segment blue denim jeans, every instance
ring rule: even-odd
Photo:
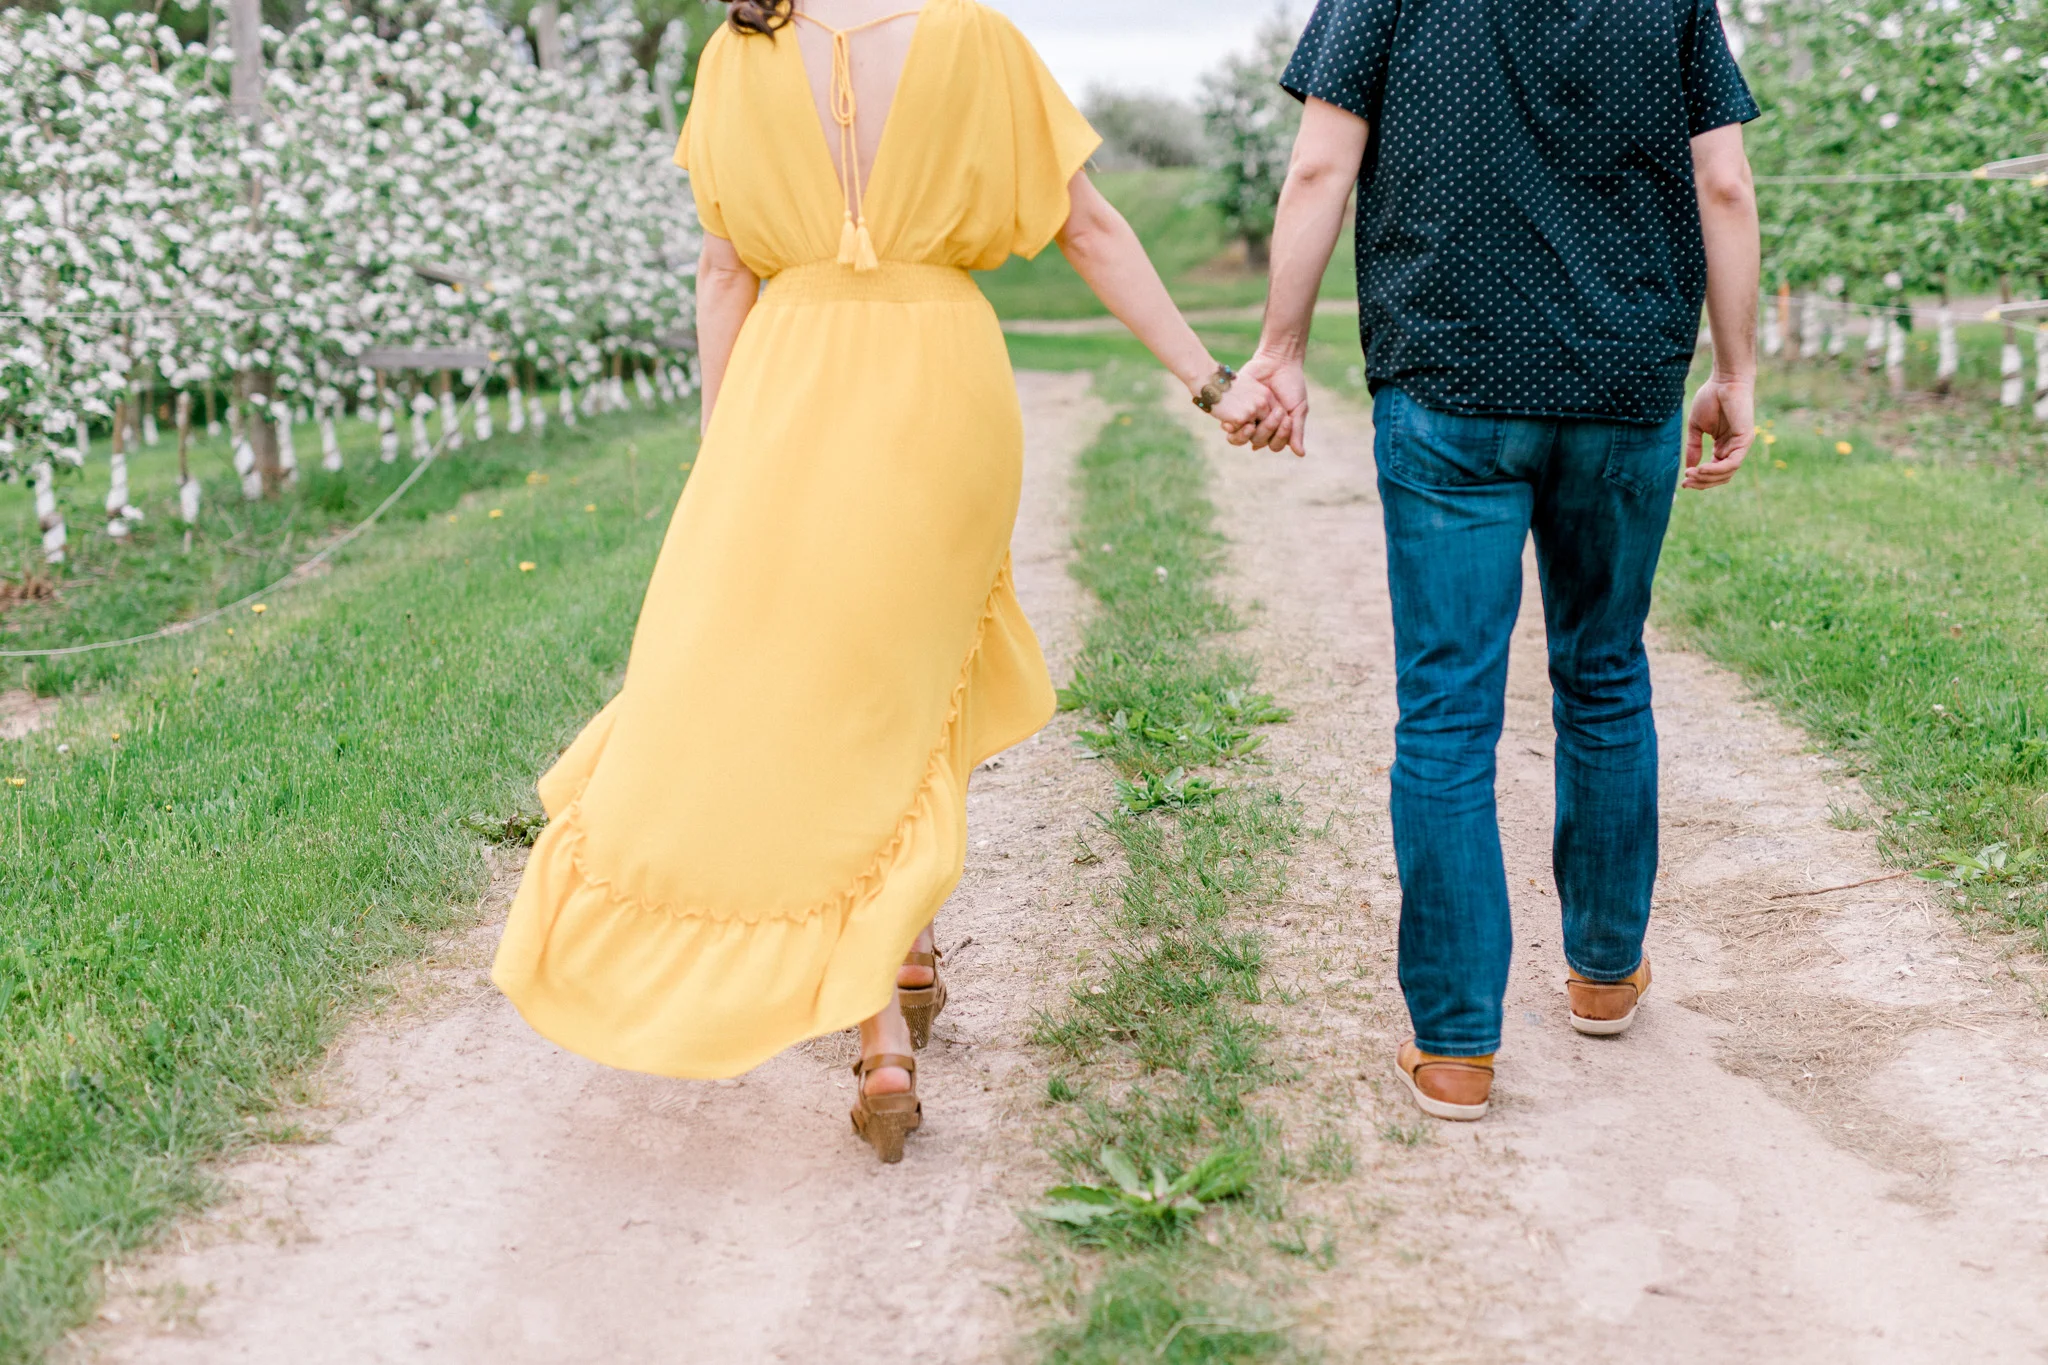
[[[1484,1056],[1498,1050],[1512,948],[1512,923],[1496,810],[1496,750],[1502,730],[1510,641],[1523,596],[1523,548],[1533,533],[1545,608],[1556,739],[1553,865],[1568,965],[1593,981],[1622,980],[1640,966],[1658,860],[1658,750],[1643,630],[1681,466],[1682,417],[1656,427],[1596,421],[1469,417],[1428,410],[1394,388],[1382,388],[1375,403],[1375,454],[1385,519],[1398,674],[1397,756],[1392,772],[1392,821],[1401,887],[1400,978],[1421,1050],[1444,1056]]]

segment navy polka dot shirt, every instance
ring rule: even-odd
[[[1691,137],[1759,114],[1729,49],[1714,0],[1320,0],[1282,82],[1291,94],[1340,106],[1373,125],[1360,186],[1357,241],[1362,333],[1372,388],[1392,384],[1426,407],[1457,413],[1662,422],[1679,410],[1696,342],[1707,272],[1689,144]]]

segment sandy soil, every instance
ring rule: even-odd
[[[1656,652],[1665,729],[1667,860],[1651,942],[1661,980],[1640,1026],[1626,1040],[1582,1040],[1566,1028],[1547,852],[1550,735],[1539,614],[1522,622],[1501,765],[1519,947],[1495,1117],[1467,1128],[1420,1120],[1387,1071],[1406,1022],[1392,971],[1396,890],[1384,812],[1392,714],[1390,638],[1366,416],[1324,395],[1312,461],[1214,451],[1238,598],[1269,684],[1299,713],[1270,743],[1277,776],[1299,791],[1313,828],[1288,901],[1267,918],[1283,989],[1266,1008],[1297,1074],[1271,1093],[1293,1143],[1334,1123],[1359,1154],[1353,1177],[1299,1191],[1303,1238],[1334,1237],[1335,1269],[1305,1276],[1289,1311],[1341,1361],[2038,1362],[2048,1357],[2048,1039],[2030,964],[1961,934],[1924,885],[1896,882],[1790,902],[1768,898],[1878,874],[1870,837],[1829,823],[1863,799],[1723,671],[1667,647]],[[79,1357],[120,1362],[581,1362],[991,1360],[1023,1329],[997,1284],[1018,1284],[1016,1208],[1048,1178],[1029,1138],[1043,1091],[1022,1040],[1032,1005],[1064,987],[1088,930],[1089,881],[1113,874],[1070,861],[1104,775],[1075,759],[1066,721],[976,780],[969,878],[941,921],[957,992],[923,1077],[932,1119],[902,1167],[882,1169],[844,1132],[851,1040],[822,1039],[733,1084],[697,1085],[612,1074],[546,1047],[482,983],[489,924],[401,984],[398,1007],[354,1030],[321,1080],[323,1144],[266,1150],[226,1172],[237,1195],[155,1257],[117,1272],[104,1321],[81,1339]],[[1057,657],[1073,649],[1079,594],[1063,571],[1068,462],[1101,419],[1081,377],[1024,377],[1032,453],[1018,552],[1019,588]]]
[[[21,739],[43,728],[49,721],[57,706],[55,699],[38,697],[24,690],[0,691],[0,741]]]
[[[1407,1024],[1392,966],[1398,899],[1385,807],[1393,714],[1391,628],[1367,414],[1322,394],[1311,461],[1214,449],[1239,601],[1254,602],[1247,641],[1298,718],[1273,736],[1275,762],[1302,782],[1310,825],[1328,828],[1297,871],[1296,905],[1274,925],[1280,962],[1304,1003],[1278,1014],[1321,1112],[1349,1098],[1363,1171],[1323,1203],[1350,1235],[1339,1270],[1314,1285],[1310,1317],[1348,1350],[1419,1360],[1754,1362],[2040,1361],[2048,1358],[2048,1033],[2026,963],[1961,933],[1924,883],[1897,882],[1787,902],[1771,896],[1879,875],[1871,835],[1833,828],[1829,808],[1864,809],[1862,797],[1724,670],[1665,645],[1655,649],[1663,733],[1666,858],[1650,945],[1660,979],[1636,1031],[1622,1040],[1581,1039],[1566,1026],[1556,905],[1548,874],[1552,735],[1534,571],[1517,637],[1500,784],[1518,947],[1494,1116],[1477,1127],[1420,1122],[1388,1069]]]
[[[609,1072],[543,1043],[489,986],[483,975],[517,868],[503,868],[481,928],[400,984],[399,1006],[351,1031],[317,1087],[322,1102],[300,1120],[330,1135],[321,1145],[269,1148],[225,1171],[235,1197],[176,1234],[164,1252],[116,1273],[101,1321],[78,1342],[81,1360],[339,1365],[402,1361],[633,1365],[643,1362],[984,1360],[1020,1335],[1000,1286],[1015,1282],[1016,1207],[1051,1181],[1028,1137],[1044,1091],[1023,1044],[1033,1006],[1068,979],[1073,917],[1104,869],[1076,869],[1071,851],[1106,778],[1076,760],[1066,719],[977,775],[970,799],[971,852],[965,882],[938,922],[954,995],[920,1075],[929,1118],[903,1165],[885,1169],[848,1131],[853,1036],[819,1039],[736,1081],[702,1085]],[[1015,550],[1018,589],[1062,677],[1076,641],[1080,591],[1066,572],[1071,459],[1107,419],[1082,376],[1024,376],[1028,476]]]

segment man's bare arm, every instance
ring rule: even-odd
[[[1739,124],[1732,124],[1692,139],[1695,174],[1708,267],[1707,311],[1713,340],[1713,374],[1695,401],[1685,442],[1686,488],[1709,489],[1729,482],[1743,463],[1754,437],[1754,391],[1757,369],[1757,320],[1760,279],[1760,230],[1753,180]],[[1705,437],[1713,438],[1712,461],[1703,463]]]
[[[1270,386],[1291,414],[1291,444],[1297,454],[1306,454],[1307,391],[1303,365],[1322,281],[1341,233],[1369,140],[1371,127],[1365,120],[1335,105],[1314,98],[1308,99],[1279,205],[1272,246],[1272,272],[1261,345],[1245,372]]]

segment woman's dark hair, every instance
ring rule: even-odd
[[[744,33],[771,34],[792,22],[793,0],[725,0],[731,7],[730,22],[734,30]]]

